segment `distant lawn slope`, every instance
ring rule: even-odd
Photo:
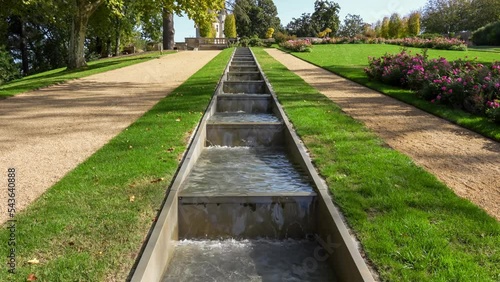
[[[495,140],[500,141],[500,125],[494,123],[490,121],[485,117],[481,117],[475,116],[460,110],[454,110],[442,105],[434,104],[428,102],[420,99],[414,95],[412,91],[390,86],[376,81],[370,81],[364,72],[364,68],[368,66],[368,57],[379,57],[387,53],[399,53],[403,48],[399,46],[376,44],[339,44],[335,45],[315,45],[311,53],[291,53],[302,59],[349,79],[381,92],[402,101],[415,106],[421,109],[479,133]],[[429,49],[428,54],[430,58],[444,57],[449,60],[467,59],[473,59],[477,57],[477,61],[486,64],[490,64],[495,61],[500,61],[500,54],[494,52],[474,51],[459,51],[437,50]],[[423,49],[415,48],[406,48],[413,53],[421,53]]]
[[[114,58],[103,59],[95,61],[89,62],[87,68],[69,71],[64,67],[41,73],[25,77],[0,86],[0,99],[28,91],[37,89],[64,82],[73,79],[81,78],[92,75],[132,65],[161,57],[160,52],[149,52],[143,54],[126,56],[122,56]],[[173,52],[164,52],[163,55],[168,54]]]

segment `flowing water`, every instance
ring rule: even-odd
[[[284,150],[258,147],[208,147],[202,153],[195,166],[185,182],[183,193],[187,193],[191,195],[198,194],[202,196],[218,194],[240,194],[274,192],[313,192],[309,179],[300,169],[298,166],[289,161]]]
[[[246,114],[243,112],[239,113],[218,113],[211,117],[209,122],[212,123],[251,123],[264,122],[268,123],[273,122],[281,122],[275,115],[271,114]]]
[[[201,240],[185,240],[178,242],[173,260],[169,267],[169,272],[163,277],[163,282],[199,282],[207,282],[214,281],[221,282],[270,281],[288,281],[292,282],[307,281],[335,281],[334,273],[326,261],[328,255],[327,251],[314,241],[286,239],[288,240],[225,240],[221,241]]]

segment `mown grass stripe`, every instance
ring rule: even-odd
[[[458,197],[451,190],[422,168],[417,166],[407,157],[385,146],[383,141],[357,121],[343,113],[340,108],[262,50],[257,47],[254,51],[288,116],[310,152],[314,163],[329,186],[336,204],[340,207],[348,222],[355,232],[369,258],[378,270],[383,281],[498,281],[500,277],[500,224],[482,210],[468,201]]]
[[[52,187],[27,209],[17,215],[17,274],[12,276],[6,272],[6,263],[0,273],[0,281],[25,281],[29,274],[34,273],[42,281],[124,281],[134,262],[136,254],[156,215],[170,181],[178,166],[180,157],[185,150],[191,131],[195,128],[208,104],[232,52],[229,48],[224,51],[130,126]],[[8,254],[7,240],[10,232],[3,227],[0,234],[0,253]],[[29,265],[27,261],[36,257],[41,264]],[[130,201],[131,196],[135,197],[135,201]]]

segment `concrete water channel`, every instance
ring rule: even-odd
[[[175,179],[168,192],[167,198],[148,240],[132,277],[133,281],[373,281],[373,277],[333,203],[327,188],[314,169],[304,147],[289,122],[251,50],[247,48],[237,48],[233,54],[211,102],[198,128]]]

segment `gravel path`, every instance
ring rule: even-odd
[[[59,85],[25,93],[0,101],[0,182],[5,188],[7,181],[7,168],[14,167],[17,171],[16,207],[18,211],[23,209],[70,171],[90,156],[193,74],[217,55],[220,51],[205,51],[201,52],[181,52],[164,56],[158,59],[72,81]],[[0,193],[0,222],[7,220],[7,191],[3,188]]]
[[[500,143],[488,139],[468,130],[360,85],[352,82],[276,49],[267,49],[268,53],[336,103],[350,116],[365,123],[366,126],[378,134],[391,147],[409,156],[418,164],[424,167],[455,191],[457,195],[468,199],[484,209],[491,215],[500,220]]]

